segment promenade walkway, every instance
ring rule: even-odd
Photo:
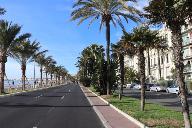
[[[84,93],[90,102],[91,104],[94,108],[97,114],[99,114],[99,116],[102,121],[105,125],[106,127],[111,128],[139,128],[139,126],[125,117],[125,116],[121,114],[117,111],[102,100],[97,96],[95,95],[85,87],[81,86],[82,89]]]

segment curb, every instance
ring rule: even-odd
[[[0,95],[0,98],[3,98],[17,95],[18,94],[24,94],[29,92],[33,92],[46,89],[51,88],[58,87],[59,86],[63,86],[61,85],[56,85],[58,86],[53,86],[42,88],[37,88],[32,90],[19,92],[12,93],[10,94]]]
[[[89,97],[87,97],[83,90],[81,84],[80,87],[82,91],[91,105],[96,113],[100,120],[104,126],[106,128],[112,128],[109,124],[107,120],[105,119],[101,113],[96,107],[96,105],[95,107]]]
[[[88,88],[86,88],[96,96],[100,98],[100,99],[106,103],[111,107],[117,111],[117,112],[121,114],[125,117],[139,126],[139,127],[144,128],[148,128],[146,125],[140,122],[134,118],[130,116],[116,107],[115,106],[111,104],[107,101],[101,97],[97,95],[97,94],[93,92]]]

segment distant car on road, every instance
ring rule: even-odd
[[[168,93],[173,93],[178,94],[179,92],[179,86],[174,84],[170,86],[166,89],[167,94]]]
[[[161,91],[165,91],[166,89],[166,88],[157,84],[154,84],[151,88],[150,86],[150,91],[154,91],[158,92]]]

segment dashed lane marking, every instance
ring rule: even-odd
[[[54,107],[53,107],[49,109],[48,113],[49,113],[54,109],[56,108]]]
[[[61,100],[63,100],[65,96],[63,96],[62,95]]]

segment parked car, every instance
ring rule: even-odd
[[[141,89],[141,85],[139,84],[135,84],[133,87],[133,89],[137,89],[140,90]]]
[[[179,92],[179,86],[174,84],[170,86],[166,89],[167,94],[168,93],[173,93],[178,94]]]
[[[133,84],[126,84],[126,88],[130,89],[132,85]]]
[[[155,85],[156,84],[151,83],[147,83],[143,86],[145,87],[145,91],[146,89],[147,91],[151,89],[149,88]]]
[[[123,88],[126,88],[128,86],[125,84],[124,83]]]
[[[165,91],[166,89],[166,88],[157,84],[154,84],[151,88],[150,86],[150,91],[154,91],[158,92],[161,91]]]

